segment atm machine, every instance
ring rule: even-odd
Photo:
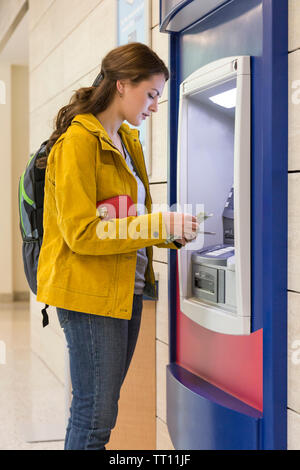
[[[171,74],[169,84],[169,206],[177,205],[180,211],[199,215],[201,221],[198,237],[183,248],[169,251],[169,363],[166,370],[167,396],[167,428],[175,449],[231,450],[248,449],[286,449],[287,443],[287,217],[287,109],[288,5],[280,0],[160,0],[160,31],[169,35],[169,62]]]
[[[180,309],[194,321],[208,328],[222,333],[243,334],[250,334],[251,301],[250,256],[250,175],[250,127],[251,121],[250,98],[250,56],[223,58],[200,68],[185,79],[180,86],[180,102],[179,109],[177,175],[177,201],[181,208],[189,207],[197,213],[206,213],[208,217],[201,226],[205,224],[205,231],[184,250],[180,251],[178,255],[179,267]]]

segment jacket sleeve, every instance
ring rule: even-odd
[[[167,233],[161,212],[119,219],[101,220],[96,211],[96,200],[97,196],[96,185],[96,151],[97,143],[96,139],[91,139],[79,134],[71,136],[66,136],[61,146],[57,148],[55,158],[55,194],[57,213],[57,223],[64,239],[70,249],[76,253],[86,255],[104,255],[131,252],[148,246],[161,244],[167,240]]]

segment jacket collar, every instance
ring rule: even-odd
[[[90,132],[98,136],[100,140],[103,140],[112,144],[112,141],[107,132],[102,125],[98,119],[91,113],[84,114],[78,114],[73,118],[72,123],[78,123],[84,127]],[[133,140],[138,139],[139,135],[139,131],[136,129],[131,129],[127,124],[123,123],[119,130],[121,137],[126,139]]]
[[[123,141],[140,172],[144,181],[147,186],[149,185],[146,170],[145,163],[141,163],[144,159],[143,155],[140,151],[139,133],[138,129],[133,129],[128,125],[123,123],[119,128],[119,132]],[[84,114],[78,114],[73,118],[72,123],[76,123],[81,125],[87,129],[90,132],[98,137],[103,150],[112,150],[112,146],[116,149],[110,137],[98,119],[91,113]]]

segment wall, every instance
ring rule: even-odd
[[[27,37],[20,41],[20,34],[27,35],[26,26],[26,13],[29,3],[25,0],[1,0],[0,6],[0,79],[5,82],[6,92],[6,103],[0,105],[0,138],[1,142],[0,183],[0,193],[2,204],[2,210],[0,240],[0,265],[6,267],[0,271],[0,297],[1,301],[18,300],[24,300],[29,298],[28,287],[24,273],[22,257],[22,246],[19,225],[18,190],[19,176],[24,171],[24,166],[28,159],[29,146],[28,139],[29,130],[28,113],[28,68],[23,65],[11,65],[15,64],[26,64],[26,47]]]
[[[116,46],[116,3],[112,0],[72,0],[72,6],[70,10],[70,0],[29,0],[30,82],[30,151],[34,150],[42,140],[47,138],[51,132],[53,119],[59,109],[68,102],[73,90],[91,83],[97,74],[101,59],[109,50]],[[168,361],[168,316],[167,293],[168,286],[167,261],[167,250],[154,249],[154,268],[160,283],[160,298],[157,304],[157,324],[156,329],[157,343],[157,447],[164,449],[171,448],[166,426],[165,385],[165,366]],[[64,340],[56,318],[55,310],[50,308],[50,324],[46,329],[42,329],[40,308],[44,307],[31,296],[31,324],[32,348],[47,364],[63,383],[64,381]],[[152,119],[152,175],[150,180],[153,202],[158,204],[167,203],[167,110],[168,91],[167,86],[159,104],[159,111]],[[153,1],[151,28],[153,49],[168,63],[168,37],[159,33],[158,24],[158,0]]]
[[[44,138],[47,138],[52,128],[52,121],[59,108],[67,102],[71,95],[72,90],[91,83],[97,72],[101,59],[107,51],[115,46],[116,18],[115,4],[114,0],[72,0],[72,9],[69,0],[30,0],[30,119],[30,149],[34,150]],[[289,0],[290,13],[289,48],[290,101],[289,106],[289,276],[288,284],[289,294],[289,347],[288,444],[290,449],[300,448],[300,353],[300,322],[299,318],[300,300],[300,211],[299,207],[300,161],[298,149],[300,144],[300,115],[299,110],[300,94],[297,90],[300,84],[300,32],[300,0]],[[156,328],[157,380],[157,449],[173,449],[166,426],[166,398],[165,389],[166,379],[165,372],[168,361],[168,291],[167,250],[154,249],[154,268],[159,277],[159,301],[157,305]],[[152,117],[152,174],[150,180],[153,203],[167,203],[167,127],[168,93],[167,86],[159,104],[159,112]],[[60,379],[64,382],[64,344],[61,332],[54,314],[50,318],[51,325],[43,331],[40,321],[40,306],[32,297],[31,308],[32,348],[41,356]],[[168,35],[159,33],[159,0],[152,0],[152,48],[168,63]]]
[[[13,248],[12,253],[12,273],[13,293],[16,300],[28,300],[28,286],[24,272],[22,256],[22,240],[20,235],[19,220],[18,193],[18,185],[20,176],[23,172],[29,157],[29,121],[28,117],[29,109],[29,79],[27,66],[13,65],[11,68],[11,84],[12,88],[11,101],[11,109],[12,115],[11,126],[12,140],[11,138],[12,170],[11,168],[12,176],[12,244]]]
[[[289,349],[288,354],[288,449],[300,449],[300,324],[299,312],[300,308],[300,195],[299,191],[300,183],[300,159],[299,155],[300,141],[300,2],[296,0],[289,0],[289,151],[288,174],[288,195],[289,199],[288,216],[288,345]]]
[[[28,7],[26,0],[1,0],[0,5],[0,51],[4,46],[15,29],[16,26],[22,18]]]
[[[6,103],[0,105],[0,138],[1,142],[0,159],[0,197],[3,204],[3,215],[1,219],[0,244],[0,265],[6,267],[0,271],[0,300],[4,301],[19,300],[25,300],[29,298],[27,281],[24,273],[22,255],[22,242],[19,225],[18,188],[19,178],[29,157],[29,136],[28,103],[29,98],[28,87],[28,68],[24,66],[12,66],[11,64],[1,62],[0,67],[0,79],[5,83],[6,93]]]
[[[9,301],[13,299],[12,259],[12,202],[11,198],[12,188],[12,159],[11,136],[11,68],[9,64],[0,63],[0,78],[5,85],[6,96],[5,103],[0,105],[0,139],[1,143],[0,156],[0,199],[3,205],[3,217],[1,217],[0,244],[0,266],[6,268],[0,270],[0,299],[3,301]]]

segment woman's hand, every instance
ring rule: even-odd
[[[162,213],[168,236],[170,238],[174,237],[179,243],[186,244],[186,242],[194,240],[196,238],[198,229],[199,229],[199,224],[196,217],[190,214],[171,212],[164,212]]]

